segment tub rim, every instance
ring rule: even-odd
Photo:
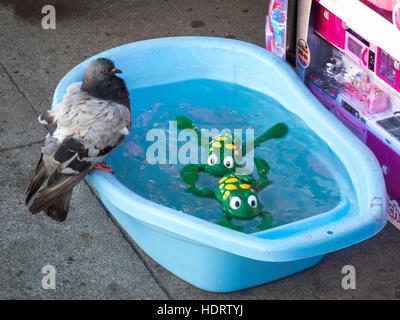
[[[387,221],[385,187],[379,165],[374,155],[338,121],[324,118],[328,113],[315,97],[311,95],[292,69],[285,63],[261,47],[238,40],[221,38],[185,36],[153,39],[134,42],[110,49],[93,56],[82,62],[69,71],[62,79],[54,92],[52,108],[60,101],[70,83],[77,81],[81,81],[84,69],[90,61],[101,56],[115,59],[122,52],[144,46],[150,49],[156,49],[179,45],[221,49],[239,52],[264,62],[286,82],[290,83],[293,93],[304,103],[308,103],[315,113],[313,116],[328,124],[326,130],[334,133],[338,126],[343,126],[339,136],[342,145],[357,147],[360,151],[358,169],[362,171],[369,170],[370,174],[364,179],[368,186],[367,193],[361,198],[369,200],[365,210],[349,214],[350,204],[342,202],[335,208],[327,212],[293,222],[268,230],[251,234],[241,233],[155,203],[138,195],[126,187],[110,173],[94,171],[88,178],[99,194],[128,215],[201,244],[257,260],[279,262],[296,260],[324,254],[343,248],[371,237],[383,228]],[[333,150],[342,163],[342,155]],[[331,121],[337,121],[334,128]],[[321,138],[314,128],[310,128]]]

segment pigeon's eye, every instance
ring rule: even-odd
[[[230,156],[228,156],[224,158],[224,163],[225,167],[229,168],[229,169],[233,167],[234,166],[234,162],[232,157]]]
[[[208,158],[207,163],[211,166],[215,165],[217,162],[217,156],[215,154],[211,154]]]
[[[238,210],[236,209],[240,208],[241,204],[241,199],[239,197],[235,196],[231,198],[230,203],[230,207],[235,210]]]
[[[247,200],[250,207],[252,208],[256,208],[258,204],[258,202],[256,196],[252,195],[251,194],[248,198],[248,200]]]
[[[103,68],[102,71],[102,73],[105,73],[103,74],[107,73],[108,69],[107,68]]]

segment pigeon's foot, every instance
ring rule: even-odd
[[[95,170],[100,170],[112,173],[114,173],[114,170],[107,166],[105,161],[102,161],[102,162],[95,165],[90,172],[91,173]]]

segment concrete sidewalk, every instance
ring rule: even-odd
[[[74,192],[69,215],[65,223],[57,223],[41,215],[31,216],[24,204],[25,191],[39,156],[40,146],[46,132],[36,120],[37,114],[50,108],[53,93],[58,82],[66,72],[86,58],[112,47],[143,39],[181,35],[201,35],[234,38],[264,46],[264,23],[267,0],[234,0],[194,1],[189,0],[83,1],[73,7],[69,1],[20,1],[0,0],[0,155],[0,299],[400,299],[400,232],[389,224],[376,236],[357,245],[327,255],[323,261],[313,268],[268,284],[229,294],[212,294],[195,288],[174,276],[152,260],[128,237],[119,228],[86,183],[81,183]],[[56,5],[57,15],[56,31],[41,29],[41,6],[52,3]],[[344,291],[341,286],[343,275],[341,271],[344,265],[354,265],[357,273],[357,289]],[[42,290],[42,267],[49,264],[56,268],[56,290]]]

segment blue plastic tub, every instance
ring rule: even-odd
[[[370,151],[326,110],[311,94],[288,65],[258,46],[235,40],[204,37],[173,37],[136,42],[108,50],[83,62],[70,71],[59,84],[54,95],[53,106],[60,102],[70,83],[82,80],[83,72],[88,62],[100,56],[112,58],[118,67],[124,71],[123,76],[130,88],[141,88],[193,79],[208,79],[224,81],[262,92],[278,101],[289,111],[300,117],[314,133],[324,140],[342,163],[354,189],[355,199],[346,199],[345,195],[338,205],[332,210],[268,230],[250,234],[241,233],[155,203],[136,194],[110,173],[95,171],[89,176],[89,180],[97,190],[103,202],[119,223],[142,249],[157,262],[180,278],[204,290],[216,292],[229,292],[265,283],[311,267],[321,260],[325,254],[351,245],[371,237],[383,228],[387,220],[385,185],[378,162]]]

